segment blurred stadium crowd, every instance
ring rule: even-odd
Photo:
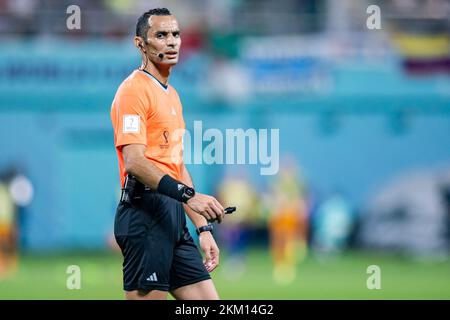
[[[210,128],[280,128],[280,172],[270,177],[259,176],[251,165],[192,165],[193,178],[199,189],[216,194],[225,204],[237,206],[238,212],[216,229],[220,243],[229,251],[235,274],[244,269],[245,251],[252,246],[266,246],[271,249],[277,278],[281,282],[295,278],[295,265],[310,253],[322,256],[339,253],[350,248],[393,251],[416,255],[449,258],[450,245],[450,0],[339,1],[327,0],[186,0],[180,1],[106,0],[102,1],[0,0],[0,263],[0,272],[16,261],[17,250],[44,251],[71,249],[104,249],[111,245],[112,222],[117,201],[118,178],[108,111],[116,87],[139,63],[139,56],[132,46],[136,17],[151,7],[168,7],[180,21],[183,42],[181,63],[174,69],[173,82],[183,101],[187,128],[200,119]],[[81,30],[68,30],[66,8],[74,3],[81,8]],[[371,30],[367,28],[368,6],[374,4],[381,8],[381,30]]]

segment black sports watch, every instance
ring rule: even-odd
[[[187,203],[188,200],[195,196],[195,190],[193,188],[186,186],[184,186],[182,196],[182,202]]]
[[[211,224],[207,224],[209,225],[202,226],[196,229],[196,230],[197,235],[201,235],[199,234],[206,231],[212,231],[213,229],[213,225]]]

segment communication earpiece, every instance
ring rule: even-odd
[[[143,45],[142,42],[139,42],[138,46],[139,46],[144,53],[146,53],[146,50],[145,50]]]

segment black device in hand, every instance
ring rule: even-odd
[[[236,212],[236,207],[228,207],[224,209],[226,215],[227,214],[232,214],[235,210]]]
[[[232,214],[235,210],[236,212],[236,207],[228,207],[224,209],[224,213],[227,214]],[[213,220],[208,220],[209,223],[215,222],[217,220],[215,219]]]

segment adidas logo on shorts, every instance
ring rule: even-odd
[[[154,274],[152,274],[145,280],[150,281],[154,281],[154,282],[158,281],[157,277],[155,272],[152,273]]]

